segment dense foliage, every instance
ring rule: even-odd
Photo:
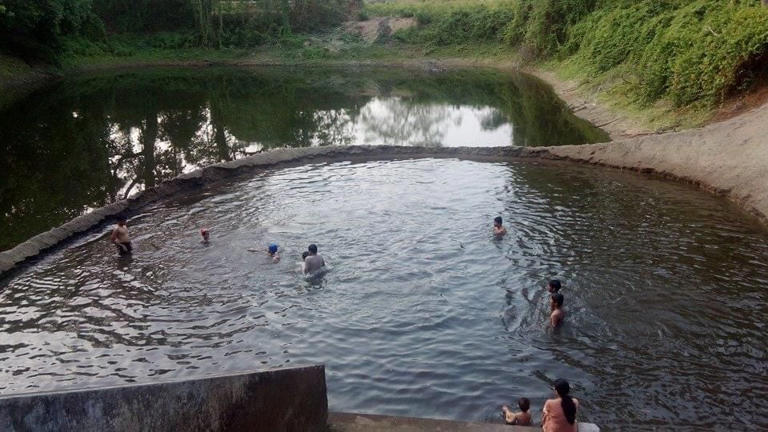
[[[75,34],[82,34],[92,37],[100,37],[103,33],[103,28],[100,21],[93,12],[91,0],[0,0],[0,48],[4,51],[27,59],[48,61],[55,58],[65,36]]]
[[[102,54],[120,55],[130,51],[124,48],[126,41],[144,40],[150,46],[163,48],[214,47],[251,47],[283,37],[293,31],[303,32],[318,31],[341,23],[348,15],[360,9],[362,0],[0,0],[0,50],[26,59],[54,61],[63,54],[85,55]]]
[[[509,0],[485,1],[453,0],[441,1],[433,0],[401,1],[371,4],[367,12],[372,15],[413,16],[420,26],[400,33],[399,37],[406,42],[440,46],[479,42],[502,43],[519,48],[525,59],[554,59],[571,61],[587,75],[618,73],[627,84],[629,93],[645,104],[667,97],[679,106],[698,102],[711,103],[721,100],[731,92],[747,87],[768,69],[768,10],[759,0]]]

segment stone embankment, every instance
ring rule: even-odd
[[[329,432],[534,432],[541,431],[541,427],[533,427],[513,426],[498,424],[466,422],[432,419],[401,417],[346,413],[329,413]],[[589,423],[578,423],[578,432],[599,432],[600,428],[596,425]]]
[[[0,397],[0,430],[5,432],[24,431],[78,432],[181,431],[198,432],[257,431],[322,432],[327,430],[328,407],[324,365],[218,375],[180,381],[166,381],[149,384],[125,385],[105,388],[25,394]]]
[[[240,431],[311,432],[534,432],[541,428],[509,426],[497,424],[359,414],[329,413],[324,365],[207,376],[194,379],[164,381],[147,384],[134,384],[103,388],[23,394],[0,397],[0,431],[108,432],[151,431],[219,432]],[[593,424],[579,423],[579,432],[599,432],[599,428]]]

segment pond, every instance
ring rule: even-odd
[[[0,394],[196,377],[211,373],[318,363],[326,363],[331,410],[497,422],[499,405],[530,397],[536,420],[553,378],[567,377],[583,404],[583,418],[611,430],[661,430],[758,429],[768,426],[767,348],[765,334],[768,237],[762,228],[728,203],[687,186],[614,171],[565,164],[499,163],[425,159],[408,161],[321,164],[269,171],[147,208],[128,221],[136,245],[132,258],[119,258],[104,236],[110,226],[50,255],[0,285]],[[555,277],[563,280],[567,323],[557,331],[549,330],[545,280]],[[299,271],[299,256],[309,243],[317,243],[331,270],[320,280],[306,280]],[[490,236],[491,219],[502,214],[510,233],[500,241]],[[274,265],[263,251],[269,241],[281,244],[283,259]],[[197,230],[202,226],[211,227],[212,243],[202,246]]]
[[[63,80],[0,109],[0,251],[82,214],[200,166],[243,157],[270,148],[362,144],[445,146],[553,145],[608,141],[604,132],[575,117],[547,86],[530,76],[479,70],[430,73],[411,70],[357,69],[299,69],[277,68],[246,69],[225,68],[169,69],[107,73]]]

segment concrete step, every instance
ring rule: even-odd
[[[511,426],[499,424],[467,422],[444,420],[402,417],[396,417],[376,415],[347,413],[329,413],[328,423],[330,432],[526,432],[541,431],[541,427],[531,427]],[[593,424],[585,423],[579,423],[579,432],[599,432],[599,428]]]

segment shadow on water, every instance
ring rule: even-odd
[[[436,74],[387,70],[302,70],[279,68],[247,70],[233,69],[171,69],[99,74],[59,82],[5,106],[0,114],[0,251],[81,214],[207,164],[231,160],[272,148],[362,144],[446,146],[544,145],[575,144],[608,140],[603,132],[571,114],[548,86],[529,76],[488,71],[455,71]]]

